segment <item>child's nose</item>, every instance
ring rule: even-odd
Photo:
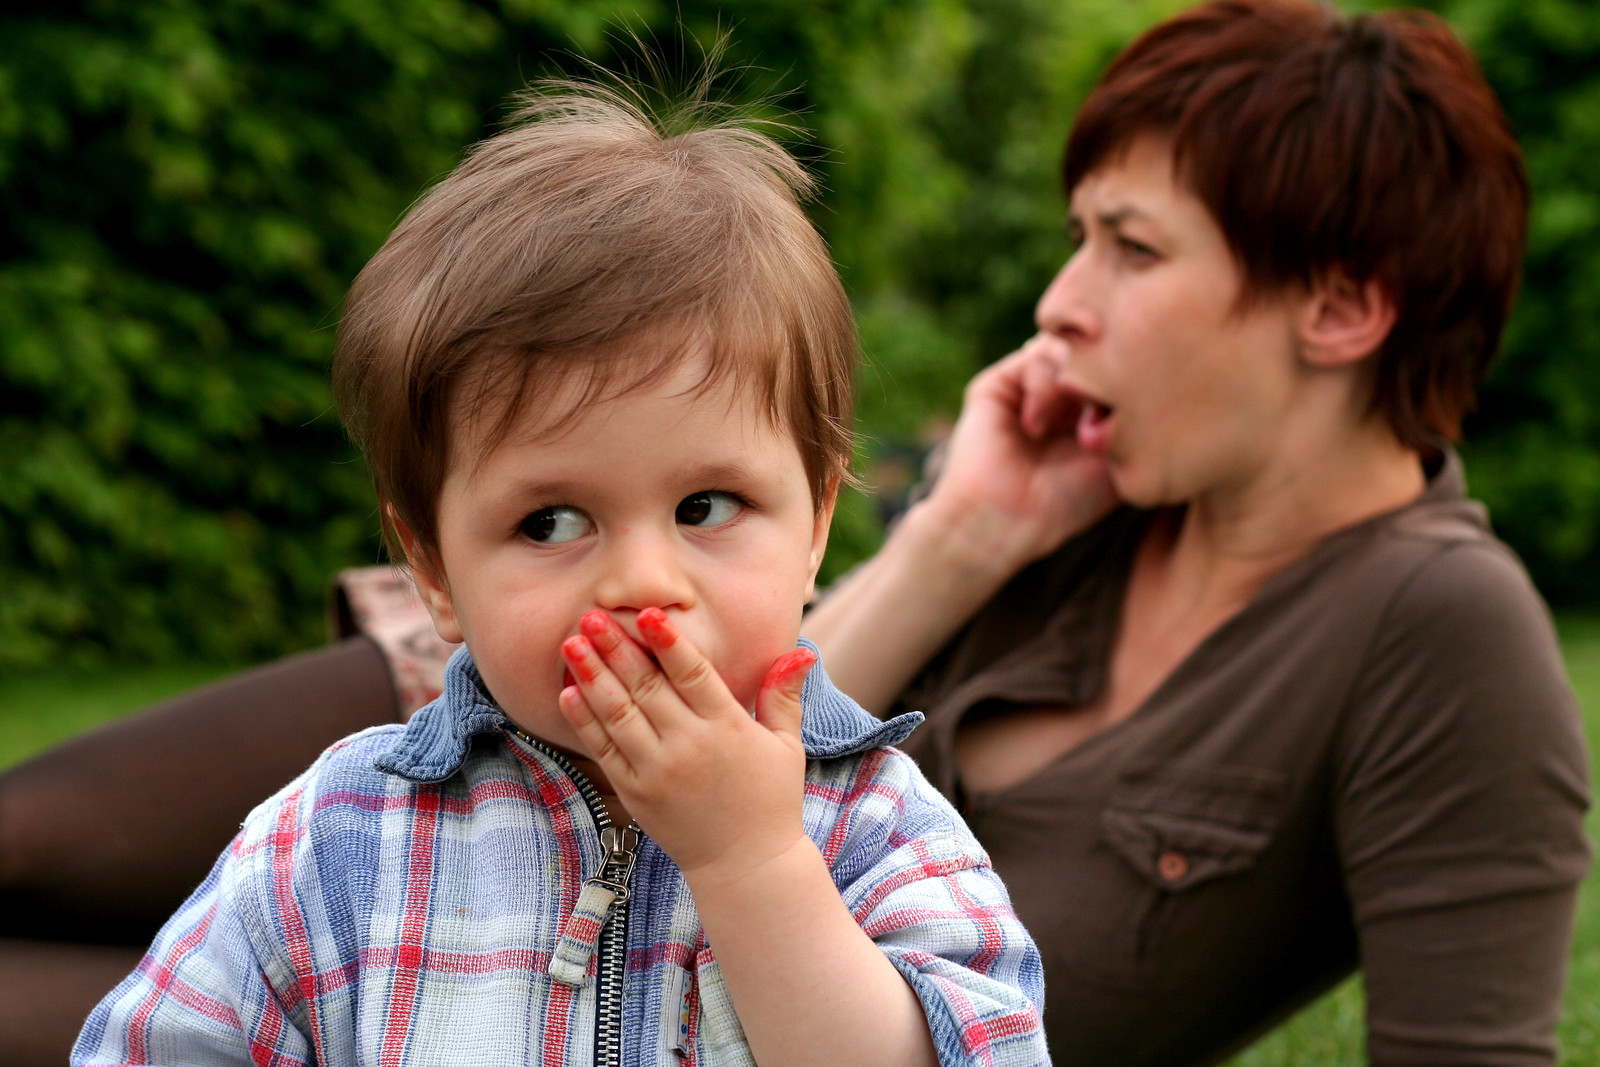
[[[682,610],[693,605],[694,589],[671,537],[645,530],[633,530],[615,538],[610,546],[595,592],[596,606],[608,611],[637,611],[646,607],[676,608]]]

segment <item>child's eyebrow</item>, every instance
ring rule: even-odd
[[[704,490],[743,485],[762,473],[749,463],[734,461],[719,461],[702,464],[691,464],[671,472],[663,479],[663,483],[691,490]],[[510,480],[497,495],[504,500],[556,503],[594,495],[595,483],[582,478],[557,478],[548,480]]]
[[[702,483],[705,488],[715,488],[718,484],[743,481],[758,471],[748,463],[730,462],[717,462],[685,468],[678,477],[684,483]]]
[[[567,480],[561,479],[546,481],[509,479],[492,494],[496,498],[508,501],[538,500],[557,503],[577,496],[584,490],[586,483],[580,479]]]

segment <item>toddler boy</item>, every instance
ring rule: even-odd
[[[441,637],[466,643],[447,668],[444,693],[409,722],[348,737],[257,811],[137,969],[93,1013],[72,1056],[75,1064],[827,1064],[1043,1064],[1040,961],[978,844],[907,758],[892,750],[918,717],[878,723],[832,686],[798,633],[850,452],[853,333],[847,304],[824,247],[798,206],[809,179],[788,154],[748,125],[679,118],[666,130],[622,92],[569,86],[531,98],[518,127],[487,141],[413,209],[353,284],[342,324],[334,375],[344,417],[369,459],[391,544],[404,553]]]

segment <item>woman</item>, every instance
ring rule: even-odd
[[[1035,340],[973,381],[941,475],[878,556],[808,617],[833,679],[873,710],[925,709],[930,720],[908,744],[934,782],[959,800],[1045,954],[1051,1047],[1062,1062],[1193,1063],[1223,1056],[1360,964],[1367,985],[1369,1048],[1374,1063],[1550,1063],[1576,884],[1585,870],[1586,758],[1546,613],[1514,557],[1491,536],[1448,447],[1499,338],[1521,259],[1526,191],[1517,147],[1474,63],[1437,20],[1395,13],[1343,23],[1313,4],[1236,1],[1198,8],[1150,31],[1114,63],[1077,117],[1063,164],[1076,250],[1040,299]],[[1123,507],[1078,535],[1108,491]]]
[[[1076,120],[1064,164],[1076,250],[1038,304],[1038,337],[973,381],[938,478],[877,555],[810,613],[807,625],[840,685],[874,710],[921,707],[930,717],[911,745],[932,779],[963,805],[1046,955],[1051,1048],[1063,1063],[1189,1064],[1219,1061],[1359,964],[1368,988],[1370,1053],[1375,1063],[1549,1064],[1576,886],[1587,865],[1585,752],[1546,612],[1517,563],[1490,535],[1448,445],[1497,344],[1516,280],[1527,193],[1517,149],[1473,62],[1436,19],[1395,13],[1345,23],[1309,0],[1221,0],[1176,17],[1137,40],[1112,66]],[[358,639],[166,710],[112,742],[86,738],[72,763],[36,764],[30,781],[94,785],[86,767],[240,698],[266,710],[247,727],[264,734],[277,714],[329,721],[328,738],[393,708],[370,644]],[[338,676],[353,693],[325,700],[259,695]],[[56,841],[41,818],[23,829]]]

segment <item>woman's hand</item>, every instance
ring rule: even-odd
[[[1041,333],[1016,351],[978,374],[967,386],[962,413],[950,438],[945,462],[924,505],[940,516],[942,525],[969,531],[974,550],[1012,571],[1046,554],[1108,513],[1117,502],[1102,457],[1086,453],[1077,442],[1077,426],[1083,406],[1082,397],[1058,385],[1058,373],[1066,354],[1064,341]]]
[[[1103,460],[1080,449],[1075,431],[1084,400],[1056,381],[1066,351],[1061,340],[1042,335],[976,376],[967,388],[964,406],[929,496],[909,509],[881,551],[807,614],[802,629],[823,650],[833,682],[874,714],[883,714],[926,661],[1022,567],[1048,553],[1107,513],[1117,503]]]
[[[783,655],[772,665],[757,699],[755,719],[734,698],[716,670],[658,608],[645,608],[637,617],[644,650],[606,612],[590,611],[580,621],[581,635],[567,639],[561,653],[576,682],[562,691],[559,707],[599,764],[616,795],[644,831],[690,876],[703,871],[735,879],[806,839],[802,827],[803,784],[806,758],[800,739],[800,690],[816,654],[805,648]]]

